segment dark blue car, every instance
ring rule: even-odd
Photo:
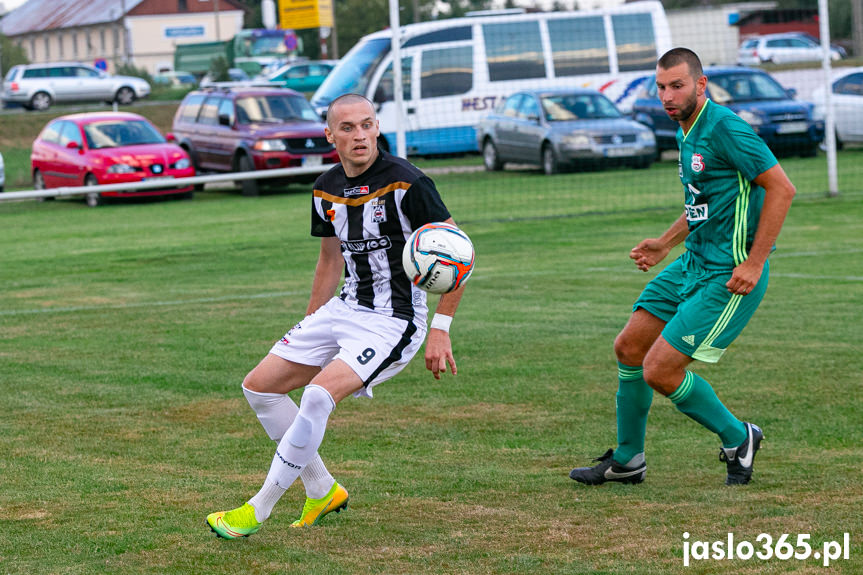
[[[728,107],[749,123],[775,153],[814,156],[824,136],[824,122],[813,118],[814,104],[793,100],[793,92],[785,89],[767,73],[760,70],[740,67],[707,67],[704,71],[708,79],[707,96],[717,103]],[[632,113],[635,120],[650,127],[654,131],[658,150],[677,149],[676,134],[679,125],[668,117],[658,97],[655,80],[651,79],[644,94],[634,102]]]

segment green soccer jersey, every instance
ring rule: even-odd
[[[764,198],[764,189],[751,182],[756,177],[777,164],[777,160],[764,142],[747,123],[726,107],[714,103],[708,99],[687,135],[683,135],[682,129],[678,130],[679,172],[685,195],[685,208],[689,232],[685,244],[686,248],[706,269],[731,269],[745,260],[755,235]]]

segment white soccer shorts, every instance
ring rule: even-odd
[[[345,362],[364,381],[364,388],[353,395],[372,397],[371,387],[393,377],[407,365],[420,348],[426,335],[426,327],[403,319],[383,315],[375,312],[352,308],[339,298],[334,297],[312,314],[307,316],[270,349],[270,353],[287,360],[306,365],[325,366],[336,358]]]

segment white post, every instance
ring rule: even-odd
[[[394,100],[396,112],[396,139],[397,143],[396,155],[403,158],[406,158],[406,144],[404,126],[404,108],[402,84],[402,74],[400,48],[400,38],[399,7],[398,0],[389,0],[390,16],[390,28],[392,32],[391,42],[393,58],[392,69],[393,67]]]
[[[822,50],[822,64],[825,92],[825,138],[827,158],[828,178],[828,194],[832,197],[838,196],[838,178],[835,131],[835,116],[832,104],[832,76],[828,6],[828,0],[819,0],[819,15],[820,39]]]

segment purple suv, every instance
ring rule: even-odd
[[[335,148],[327,142],[321,119],[301,94],[289,89],[235,87],[228,89],[216,88],[190,92],[180,104],[173,121],[173,132],[179,145],[188,151],[198,172],[233,172],[331,164],[339,162]],[[261,185],[315,180],[316,173],[287,179],[273,178],[258,180],[245,180],[241,182],[243,196],[257,196]]]

